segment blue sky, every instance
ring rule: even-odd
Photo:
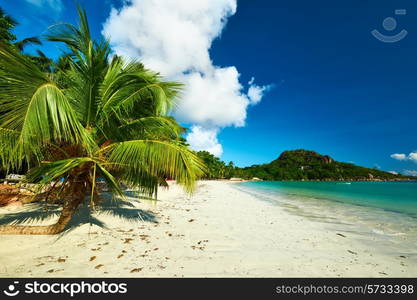
[[[408,153],[417,152],[417,3],[413,1],[294,1],[240,0],[234,12],[232,0],[226,0],[229,11],[221,35],[208,45],[211,63],[218,70],[232,70],[226,68],[233,66],[240,75],[238,79],[244,90],[250,88],[249,82],[253,76],[258,88],[269,87],[262,91],[262,100],[254,101],[247,92],[240,94],[248,103],[244,108],[247,116],[218,121],[199,120],[190,116],[184,117],[184,124],[191,126],[197,124],[216,133],[215,138],[222,149],[222,159],[226,161],[232,160],[240,167],[274,160],[283,150],[306,148],[330,155],[338,160],[395,171],[417,170],[417,161]],[[0,0],[0,6],[21,23],[15,30],[18,38],[42,34],[48,25],[61,21],[76,22],[74,1],[44,0]],[[123,8],[124,1],[79,0],[86,9],[94,35],[99,37],[112,7]],[[394,43],[383,43],[370,34],[374,28],[387,35],[395,35],[404,28],[409,34],[401,41]],[[48,55],[56,57],[62,46],[48,43],[41,48]],[[382,21],[388,17],[395,17],[398,27],[390,32],[383,28]],[[116,51],[126,44],[127,37],[115,42]],[[407,9],[407,15],[395,15],[395,9]],[[390,157],[394,153],[407,155],[396,160]],[[111,22],[106,32],[114,32],[115,22]],[[133,24],[125,29],[134,33],[135,28]],[[119,29],[121,37],[129,34]],[[139,47],[139,54],[147,50]],[[215,17],[217,8],[212,10]]]

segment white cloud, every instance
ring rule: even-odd
[[[217,139],[217,134],[221,128],[229,126],[244,126],[248,106],[260,102],[263,96],[271,87],[255,85],[253,78],[248,84],[247,93],[244,87],[239,81],[240,74],[235,66],[223,67],[215,66],[210,57],[209,51],[214,39],[218,38],[226,24],[229,17],[235,14],[237,7],[237,0],[200,0],[196,1],[182,0],[132,0],[126,2],[120,10],[113,9],[103,28],[104,35],[110,37],[112,48],[118,55],[138,59],[144,63],[146,67],[157,71],[171,80],[178,80],[186,84],[178,109],[175,114],[181,122],[189,123],[195,125],[187,138],[191,146],[195,148],[197,144],[209,146],[213,153],[221,153]],[[202,130],[210,133],[210,143],[207,139],[208,134],[201,134]],[[199,135],[194,132],[199,128]]]
[[[394,175],[398,175],[398,172],[394,171],[388,171],[388,173],[390,173]]]
[[[413,152],[408,155],[408,159],[416,163],[417,163],[417,152]]]
[[[417,152],[412,152],[407,155],[405,154],[401,154],[395,153],[397,154],[392,154],[390,157],[397,160],[403,161],[407,161],[408,160],[417,163]]]
[[[257,104],[263,98],[264,94],[273,88],[273,85],[257,86],[259,85],[254,84],[254,77],[252,77],[252,79],[248,82],[249,86],[248,92],[247,95],[251,102],[251,104]]]
[[[407,158],[408,157],[404,154],[399,154],[398,153],[390,155],[391,158],[398,160],[406,160]]]
[[[201,125],[207,127],[243,126],[246,118],[246,109],[250,102],[247,96],[240,93],[242,87],[238,80],[239,75],[235,67],[230,67],[226,68],[213,68],[204,74],[196,72],[182,75],[178,78],[187,85],[178,108],[176,114],[181,121]]]
[[[412,176],[416,176],[417,178],[417,170],[404,170],[402,173],[405,175]]]
[[[27,2],[34,5],[40,7],[47,6],[57,12],[61,12],[63,8],[63,5],[62,0],[24,0]]]
[[[211,153],[216,156],[221,156],[223,151],[222,146],[218,141],[217,137],[218,129],[210,129],[204,128],[200,126],[192,126],[191,131],[187,136],[187,140],[192,148],[196,150],[196,151],[205,150]]]

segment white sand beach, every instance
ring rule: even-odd
[[[1,236],[0,249],[0,277],[409,277],[417,277],[417,259],[412,257],[385,254],[370,242],[365,243],[355,234],[338,234],[321,223],[290,213],[283,208],[260,200],[235,188],[232,183],[217,181],[201,181],[193,197],[186,196],[180,187],[174,184],[167,190],[161,190],[157,204],[148,201],[134,202],[134,207],[125,207],[122,212],[128,219],[104,213],[96,216],[106,227],[86,224],[74,228],[62,236]],[[24,208],[0,208],[0,214],[15,213]],[[142,211],[143,221],[136,217],[138,211]]]

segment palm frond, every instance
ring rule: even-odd
[[[68,172],[81,165],[81,164],[90,163],[92,164],[95,163],[91,158],[87,157],[77,157],[73,158],[50,162],[44,162],[38,167],[31,169],[27,176],[27,180],[30,182],[38,182],[42,184],[46,184],[58,179],[67,176]]]
[[[158,116],[150,116],[137,119],[132,121],[120,120],[121,124],[117,127],[115,123],[111,124],[104,128],[106,135],[106,140],[111,140],[115,142],[138,139],[147,139],[170,140],[178,140],[185,129],[178,124],[172,117]]]
[[[182,84],[174,82],[168,82],[162,81],[160,76],[157,73],[144,69],[142,64],[133,61],[125,64],[121,58],[115,58],[111,63],[103,80],[101,88],[101,105],[97,112],[101,117],[107,121],[115,114],[136,118],[151,115],[156,115],[158,116],[165,115],[174,107],[177,95],[181,89]]]
[[[204,174],[205,170],[203,162],[190,150],[183,146],[170,141],[150,140],[132,140],[127,142],[114,143],[103,149],[101,151],[106,153],[107,158],[109,162],[114,164],[127,175],[123,177],[135,184],[135,178],[139,178],[143,177],[148,178],[152,177],[157,178],[169,178],[176,179],[178,183],[183,184],[185,188],[188,192],[192,192],[195,186],[195,181]]]
[[[0,68],[6,68],[7,73],[0,72],[0,123],[2,128],[20,132],[18,147],[14,147],[15,151],[15,162],[19,163],[23,155],[28,159],[33,156],[41,159],[42,146],[49,143],[65,141],[87,145],[92,148],[93,144],[86,131],[78,121],[74,111],[63,91],[30,60],[11,48],[5,47],[0,49]]]
[[[98,170],[99,170],[98,174],[102,176],[106,182],[107,185],[110,190],[113,194],[114,195],[124,198],[125,195],[123,191],[115,177],[101,164],[97,164]]]
[[[87,54],[92,42],[86,14],[86,11],[79,6],[78,5],[77,9],[79,20],[79,25],[78,27],[68,23],[62,22],[49,27],[47,33],[43,36],[47,41],[61,42],[67,45],[71,50],[75,52],[79,51],[85,54]]]
[[[3,112],[3,104],[4,104],[19,98],[29,98],[35,89],[44,83],[49,81],[48,76],[42,72],[30,58],[20,53],[13,47],[1,44],[0,49],[0,70],[4,70],[0,74],[0,104],[2,104],[0,108]]]
[[[1,163],[3,168],[8,169],[9,169],[10,162],[10,158],[15,154],[14,151],[20,136],[20,132],[18,131],[8,129],[0,127],[0,157]]]
[[[98,42],[91,40],[91,36],[85,11],[78,6],[79,22],[78,28],[73,25],[63,23],[50,27],[46,39],[50,41],[56,41],[65,43],[70,49],[69,58],[66,62],[67,67],[61,76],[67,84],[68,88],[66,93],[71,100],[74,108],[80,121],[85,127],[90,128],[95,121],[100,100],[99,94],[100,84],[108,67],[108,57],[110,53],[110,49],[109,42],[105,40]]]
[[[41,45],[42,43],[38,37],[29,37],[24,39],[14,43],[14,44],[18,49],[19,51],[23,51],[26,46],[32,44]]]

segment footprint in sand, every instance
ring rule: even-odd
[[[97,257],[95,256],[92,256],[92,258],[91,256],[89,260],[90,262],[95,260]]]
[[[95,269],[99,269],[105,265],[102,264],[98,264],[100,265],[95,266]]]

